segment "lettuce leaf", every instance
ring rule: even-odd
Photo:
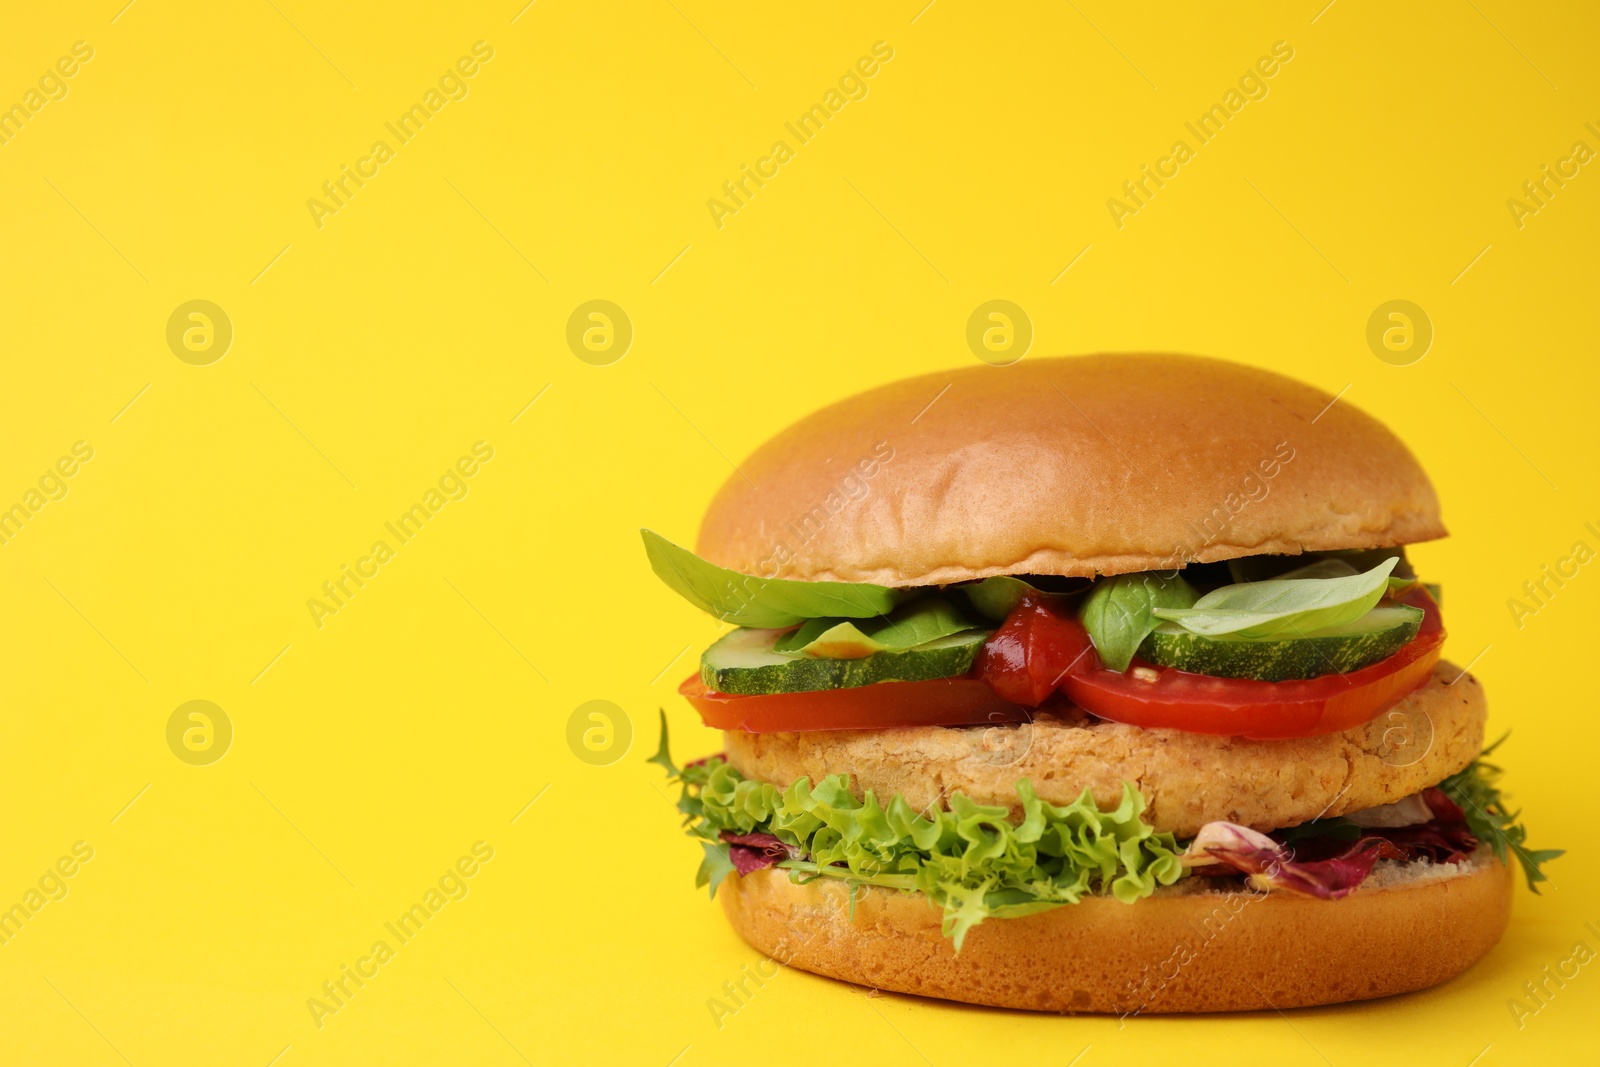
[[[746,779],[720,756],[680,769],[671,764],[663,714],[661,747],[654,759],[682,786],[678,806],[685,815],[686,832],[703,844],[707,855],[696,884],[716,887],[733,867],[725,837],[768,834],[800,851],[803,858],[778,862],[797,883],[828,876],[852,884],[923,892],[943,913],[942,931],[960,949],[971,928],[989,918],[1015,917],[1074,903],[1089,894],[1110,894],[1127,904],[1150,895],[1157,885],[1170,885],[1185,874],[1176,840],[1170,833],[1158,833],[1141,819],[1145,799],[1126,781],[1118,805],[1101,811],[1088,789],[1069,805],[1057,806],[1039,798],[1027,778],[1015,785],[1023,818],[1014,822],[1009,806],[980,805],[959,793],[950,795],[947,808],[917,811],[900,795],[883,805],[871,790],[858,800],[850,791],[848,775],[830,775],[815,783],[802,777],[781,791],[770,784]]]
[[[942,930],[959,952],[969,929],[990,918],[1019,917],[1078,902],[1085,894],[1109,894],[1128,904],[1150,895],[1157,885],[1172,885],[1196,864],[1221,863],[1244,874],[1259,874],[1259,888],[1339,897],[1354,889],[1376,859],[1429,856],[1439,863],[1471,849],[1458,817],[1476,840],[1488,842],[1503,863],[1515,849],[1533,891],[1545,880],[1541,865],[1564,854],[1563,850],[1526,850],[1526,831],[1506,805],[1495,783],[1502,770],[1480,758],[1424,795],[1436,815],[1432,823],[1392,829],[1363,829],[1343,819],[1320,820],[1266,835],[1224,823],[1211,823],[1184,849],[1171,833],[1158,833],[1142,820],[1144,798],[1126,781],[1117,807],[1101,811],[1087,789],[1071,804],[1058,807],[1039,798],[1027,778],[1016,784],[1023,819],[1013,820],[1009,807],[979,805],[957,792],[944,809],[916,811],[898,795],[885,808],[870,790],[859,800],[849,791],[847,775],[797,780],[784,790],[742,777],[720,754],[679,769],[671,759],[664,711],[659,750],[650,759],[682,786],[677,803],[687,834],[701,843],[704,855],[695,883],[715,893],[722,881],[741,866],[758,869],[755,855],[731,857],[732,847],[768,852],[759,866],[776,865],[798,883],[829,876],[850,884],[923,892],[943,913]],[[1482,752],[1487,757],[1505,740],[1504,736]],[[1289,844],[1307,856],[1293,861]]]

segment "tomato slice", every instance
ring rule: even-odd
[[[1426,682],[1439,658],[1445,634],[1437,603],[1419,583],[1396,599],[1425,611],[1417,637],[1387,659],[1353,672],[1284,682],[1211,677],[1133,661],[1140,674],[1115,672],[1100,665],[1097,655],[1084,658],[1094,663],[1067,675],[1060,687],[1076,704],[1098,717],[1138,726],[1261,739],[1298,738],[1346,730],[1370,721]],[[1075,626],[1077,620],[1058,620],[1060,625]]]
[[[699,713],[708,727],[756,733],[885,728],[898,726],[967,725],[1029,721],[1029,710],[1003,698],[981,678],[966,676],[914,682],[886,682],[851,688],[754,696],[725,694],[708,689],[696,674],[682,682],[678,690]]]

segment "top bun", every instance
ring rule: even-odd
[[[921,586],[1007,574],[1083,576],[1145,571],[1256,554],[1387,547],[1445,536],[1435,491],[1413,455],[1387,428],[1343,399],[1274,373],[1214,359],[1163,354],[1110,354],[1029,360],[1007,367],[978,366],[903,380],[848,398],[797,422],[758,449],[719,490],[704,518],[696,551],[715,564],[762,577]]]

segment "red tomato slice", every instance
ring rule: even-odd
[[[898,726],[971,725],[1028,721],[1029,710],[1005,699],[981,679],[969,676],[914,682],[886,682],[852,688],[755,696],[725,694],[708,689],[696,674],[682,682],[678,690],[699,713],[708,727],[756,733],[885,728]]]
[[[1210,677],[1134,661],[1141,674],[1156,673],[1152,681],[1106,669],[1094,655],[1092,666],[1069,674],[1060,687],[1077,705],[1102,718],[1143,727],[1166,727],[1194,732],[1260,739],[1298,738],[1347,730],[1371,720],[1426,682],[1438,660],[1445,634],[1437,604],[1419,583],[1397,600],[1425,610],[1418,636],[1389,658],[1357,671],[1303,680],[1276,682]],[[1058,620],[1061,625],[1077,626],[1076,620]]]

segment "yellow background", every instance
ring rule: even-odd
[[[1600,1001],[1600,976],[1586,969],[1518,1030],[1506,1002],[1583,938],[1596,948],[1593,661],[1600,578],[1583,571],[1519,629],[1506,603],[1600,519],[1593,460],[1599,175],[1591,163],[1519,230],[1505,202],[1600,124],[1594,15],[1581,5],[1296,3],[1209,14],[1178,5],[906,3],[785,8],[688,0],[370,5],[99,0],[13,10],[0,37],[0,104],[20,99],[80,39],[95,55],[0,151],[1,504],[16,502],[80,439],[95,453],[1,551],[0,906],[19,900],[79,840],[95,854],[0,952],[0,1061],[74,1064],[695,1063],[836,1057],[867,1063],[1105,1063],[1227,1057],[1286,1064],[1551,1062],[1578,1055]],[[1441,990],[1372,1005],[1208,1020],[1027,1017],[884,996],[785,971],[718,1029],[706,1003],[755,959],[690,883],[697,859],[647,757],[664,705],[683,759],[717,745],[672,691],[716,627],[650,577],[635,530],[646,524],[684,542],[731,463],[789,421],[850,392],[913,373],[968,366],[967,316],[995,297],[1027,309],[1038,354],[1150,349],[1211,353],[1296,374],[1387,420],[1433,472],[1454,537],[1415,551],[1427,577],[1444,583],[1454,660],[1478,658],[1513,791],[1540,846],[1568,846],[1542,898],[1519,891],[1510,934],[1481,965]],[[495,453],[435,519],[319,630],[305,604],[480,439]],[[1121,230],[1105,204],[1280,40],[1295,58]],[[494,860],[320,1030],[306,1005],[480,839]],[[494,57],[320,229],[306,205],[480,39]],[[1409,367],[1380,362],[1364,341],[1372,309],[1399,297],[1423,306],[1437,329],[1431,352]],[[608,767],[581,763],[565,740],[568,715],[595,698],[620,704],[635,729],[630,752]],[[625,308],[636,336],[621,362],[592,367],[566,347],[568,314],[597,297]],[[236,733],[221,762],[191,767],[167,749],[167,718],[193,698],[222,706]],[[167,317],[192,298],[224,307],[236,335],[221,361],[194,367],[167,348]],[[796,147],[784,130],[881,39],[895,54],[813,142]],[[719,230],[705,202],[782,137],[796,156]]]

